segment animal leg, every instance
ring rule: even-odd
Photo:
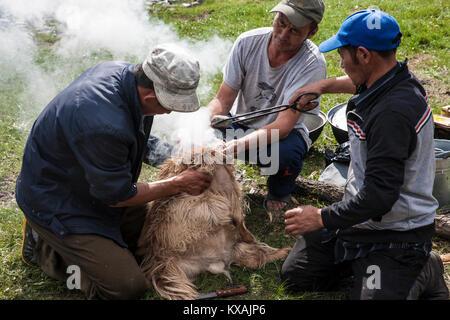
[[[250,268],[255,269],[262,266],[266,263],[285,258],[291,248],[287,248],[279,249],[273,248],[264,243],[260,243],[256,242],[254,243],[238,242],[234,248],[234,257],[233,262],[239,265],[242,265]]]
[[[246,227],[243,219],[239,221],[235,221],[235,223],[237,226],[239,234],[241,241],[248,243],[255,243],[257,242],[253,235]]]
[[[229,272],[225,267],[225,263],[223,262],[216,262],[218,263],[213,263],[209,265],[207,270],[212,273],[215,274],[224,274],[227,278],[230,283],[232,283],[232,281],[231,276]]]
[[[198,296],[198,292],[190,280],[181,268],[178,261],[169,260],[158,265],[149,272],[149,276],[151,277],[154,288],[160,295],[170,300],[191,300]]]

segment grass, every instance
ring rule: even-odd
[[[426,54],[432,56],[432,60],[420,67],[428,75],[444,82],[448,86],[447,66],[449,65],[449,28],[450,24],[449,3],[442,0],[420,1],[399,0],[394,2],[387,0],[376,1],[378,7],[382,10],[393,15],[400,23],[404,36],[398,52],[398,57],[400,61],[407,57],[411,59],[417,55]],[[273,17],[269,12],[279,1],[221,1],[205,0],[202,5],[190,8],[159,6],[153,10],[153,14],[167,23],[172,23],[180,36],[194,39],[203,40],[216,34],[229,39],[234,40],[240,33],[254,28],[271,26]],[[344,1],[332,0],[326,2],[325,14],[318,33],[312,40],[318,44],[335,34],[343,20],[352,12],[373,5],[373,1]],[[328,76],[335,76],[344,74],[339,66],[339,57],[336,51],[325,54],[327,60]],[[346,101],[346,97],[334,96],[330,97],[324,96],[324,111],[340,102]],[[431,102],[436,112],[439,105],[433,105],[433,98]],[[449,100],[447,96],[447,105]]]
[[[14,74],[0,71],[0,161],[0,262],[0,299],[83,299],[79,292],[67,290],[64,284],[51,280],[38,270],[24,265],[20,259],[20,249],[23,216],[14,201],[14,184],[20,170],[22,154],[27,134],[17,123],[23,112],[21,96],[25,87],[24,80]],[[449,2],[442,0],[399,0],[395,1],[378,0],[378,7],[396,17],[404,35],[398,54],[399,59],[410,58],[410,67],[423,82],[429,94],[430,102],[434,112],[439,113],[440,107],[450,104],[448,67],[449,63]],[[156,18],[172,25],[181,38],[198,40],[207,40],[215,34],[232,41],[241,33],[254,28],[271,26],[273,15],[268,13],[279,1],[234,0],[230,1],[205,0],[201,5],[183,9],[179,5],[150,7],[150,18]],[[283,218],[279,215],[272,216],[272,222],[261,205],[262,198],[255,190],[264,189],[265,178],[260,176],[256,168],[238,162],[237,168],[249,208],[246,212],[246,222],[249,229],[260,240],[279,247],[293,244],[295,240],[284,231]],[[280,261],[256,270],[233,266],[230,273],[234,282],[248,286],[249,293],[235,298],[242,299],[347,299],[344,292],[322,294],[314,292],[296,295],[288,294],[279,280]],[[344,19],[353,11],[370,6],[374,1],[327,0],[325,15],[318,34],[312,39],[317,44],[334,34]],[[334,148],[338,146],[328,123],[306,158],[301,175],[317,177],[324,165],[323,152],[325,147]],[[57,68],[58,57],[53,54],[51,48],[58,41],[57,34],[37,32],[33,34],[39,46],[39,53],[34,60],[45,68]],[[205,273],[198,277],[195,283],[204,293],[230,285],[224,276]],[[339,66],[339,58],[336,52],[326,53],[328,76],[336,76],[344,74]],[[347,100],[348,95],[323,95],[322,100],[322,111],[326,112],[334,106]],[[434,250],[442,254],[450,251],[450,242],[435,236],[434,241]],[[211,79],[212,90],[209,95],[202,98],[203,105],[213,97],[223,79],[220,73]],[[318,198],[296,195],[298,203],[319,206],[327,205]],[[140,179],[144,181],[154,180],[158,170],[145,166]],[[149,299],[161,299],[151,290],[144,298]],[[106,60],[109,53],[100,53],[98,60]],[[446,277],[450,276],[450,266],[446,265]]]

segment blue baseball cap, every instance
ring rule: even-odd
[[[376,51],[388,50],[396,48],[400,45],[402,33],[400,32],[400,28],[396,20],[388,14],[378,10],[371,9],[359,11],[354,13],[345,19],[340,28],[337,34],[323,42],[319,46],[320,52],[327,52],[347,45],[351,45],[356,47],[361,46],[369,50],[378,50]]]

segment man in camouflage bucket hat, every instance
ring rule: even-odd
[[[196,91],[200,76],[199,71],[199,63],[187,54],[182,52],[178,47],[171,44],[165,44],[159,46],[152,51],[142,65],[143,71],[148,78],[153,79],[154,89],[160,103],[165,109],[180,112],[193,112],[199,109],[200,106]],[[156,136],[150,135],[147,144],[148,152],[143,161],[147,164],[158,167],[171,156],[173,150],[173,146],[167,142],[160,139]]]
[[[198,110],[200,106],[196,90],[200,77],[199,62],[172,44],[165,44],[157,47],[152,51],[142,65],[143,71],[148,78],[153,80],[154,86],[154,90],[161,105],[165,108],[169,110],[181,112],[193,112]]]
[[[140,172],[154,115],[168,113],[172,111],[191,112],[200,108],[196,91],[199,78],[199,62],[174,45],[159,45],[152,50],[142,65],[123,62],[104,62],[90,68],[51,101],[35,121],[25,148],[21,172],[16,184],[16,199],[25,216],[22,256],[25,263],[39,266],[48,276],[66,282],[69,276],[66,271],[79,270],[79,281],[72,284],[83,292],[87,298],[116,299],[136,299],[150,287],[133,254],[145,217],[144,205],[153,200],[184,192],[194,195],[202,193],[209,185],[212,177],[190,168],[172,179],[148,183],[137,183]]]

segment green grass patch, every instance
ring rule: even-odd
[[[64,284],[50,279],[37,269],[24,265],[20,258],[23,216],[14,201],[13,194],[15,181],[20,170],[22,154],[27,135],[21,124],[24,114],[25,80],[10,72],[0,71],[0,173],[1,201],[0,216],[0,299],[83,299],[78,291],[69,291]],[[378,7],[394,16],[399,22],[404,36],[398,52],[399,61],[409,57],[411,67],[428,91],[433,111],[438,113],[440,107],[450,104],[448,67],[449,63],[449,2],[442,0],[398,0],[394,2],[387,0],[378,0]],[[207,40],[216,35],[233,42],[241,32],[260,27],[271,26],[273,17],[270,11],[279,1],[231,0],[216,1],[205,0],[201,5],[184,9],[179,4],[168,6],[153,6],[149,11],[149,19],[156,18],[172,25],[181,38],[195,40]],[[248,206],[246,210],[246,225],[257,239],[277,247],[292,246],[296,240],[285,232],[282,214],[268,215],[262,207],[262,195],[254,190],[265,190],[266,177],[260,177],[258,168],[238,162],[236,166],[239,179],[242,184]],[[232,299],[348,299],[344,292],[322,294],[318,293],[290,294],[278,278],[281,265],[279,261],[255,270],[234,266],[230,269],[234,284],[245,284],[250,293]],[[82,56],[78,61],[64,61],[52,51],[52,46],[60,40],[55,22],[49,20],[49,32],[35,31],[34,36],[39,48],[35,61],[42,69],[50,73],[56,70],[61,63],[73,63],[75,73],[81,73],[90,63],[108,60],[112,57],[108,52],[100,51],[87,58]],[[336,33],[343,20],[352,12],[373,5],[373,1],[327,0],[324,19],[317,35],[312,39],[317,45]],[[325,147],[336,149],[337,143],[328,123],[305,159],[301,176],[317,179],[325,164],[323,154]],[[194,281],[203,293],[231,286],[225,276],[204,273]],[[325,54],[329,76],[343,75],[338,55],[336,51]],[[321,109],[326,113],[333,107],[348,100],[349,95],[323,95]],[[205,105],[216,94],[223,76],[219,73],[209,79],[212,89],[209,95],[201,100]],[[294,195],[298,202],[319,207],[328,204],[313,196]],[[143,165],[140,181],[154,181],[159,170]],[[434,237],[434,249],[442,254],[450,251],[449,241]],[[161,299],[155,292],[149,291],[144,299]],[[449,277],[450,272],[447,264],[445,276]]]
[[[400,0],[393,2],[389,0],[380,0],[375,3],[380,9],[394,16],[399,22],[403,34],[402,43],[398,51],[398,59],[403,61],[406,57],[411,58],[426,54],[432,57],[426,64],[417,66],[418,70],[423,70],[434,82],[425,86],[427,90],[429,86],[445,86],[449,89],[448,75],[449,55],[449,39],[450,13],[448,1],[438,0],[423,1],[417,0]],[[151,11],[151,15],[173,25],[179,36],[191,39],[204,40],[216,34],[227,39],[234,40],[242,32],[261,27],[272,26],[273,14],[269,12],[279,1],[241,1],[231,0],[217,1],[209,0],[198,6],[187,8],[179,6],[156,6]],[[353,12],[373,6],[373,1],[328,0],[323,20],[319,27],[319,32],[312,40],[317,44],[334,35],[345,18]],[[335,51],[324,54],[327,60],[328,76],[338,76],[343,74],[338,53]],[[347,96],[323,95],[322,111],[327,111],[334,106],[347,100]],[[447,92],[445,99],[430,95],[430,100],[434,113],[439,112],[440,107],[450,104],[450,99]],[[326,142],[321,139],[320,143]]]
[[[11,208],[0,208],[0,263],[2,267],[0,273],[0,299],[74,299],[84,297],[78,292],[68,290],[65,285],[61,283],[49,278],[38,269],[24,265],[20,257],[20,250],[22,239],[22,232],[23,214],[15,205]]]

